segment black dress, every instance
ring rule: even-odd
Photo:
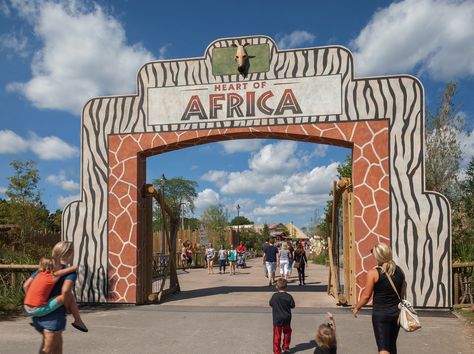
[[[396,343],[399,331],[398,319],[399,313],[398,305],[400,301],[392,286],[391,285],[386,273],[380,268],[376,268],[379,275],[379,279],[374,285],[373,307],[372,320],[374,333],[379,351],[383,350],[388,351],[392,354],[397,354]],[[404,280],[404,274],[401,269],[397,266],[394,273],[391,277],[394,284],[399,294],[401,294],[402,287]]]

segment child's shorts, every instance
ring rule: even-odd
[[[23,305],[25,310],[29,316],[40,317],[44,316],[48,314],[49,314],[57,309],[62,306],[58,301],[56,296],[55,298],[50,299],[46,305],[37,307],[31,307],[27,305]]]

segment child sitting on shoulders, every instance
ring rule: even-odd
[[[318,328],[316,334],[316,338],[315,338],[317,346],[314,351],[314,354],[337,354],[336,329],[336,324],[332,313],[328,312],[328,316],[329,320],[328,323],[321,324]]]
[[[25,284],[24,287],[26,294],[24,301],[24,308],[28,315],[35,317],[41,317],[46,316],[60,307],[65,306],[73,316],[75,321],[73,324],[74,327],[84,332],[88,331],[81,318],[78,311],[71,311],[70,305],[65,303],[63,294],[49,299],[50,294],[57,281],[63,276],[76,272],[78,268],[77,266],[72,266],[54,271],[53,259],[42,257],[40,260],[38,269]]]

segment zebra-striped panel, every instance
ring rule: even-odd
[[[81,140],[81,199],[66,206],[63,217],[63,238],[74,241],[76,253],[81,266],[77,292],[80,302],[107,302],[108,207],[107,203],[109,158],[108,153],[108,136],[114,134],[221,129],[246,126],[268,126],[297,124],[389,119],[389,148],[391,241],[396,261],[406,272],[408,284],[408,297],[418,306],[447,307],[451,305],[451,280],[450,275],[451,251],[450,206],[442,195],[425,191],[424,162],[424,138],[425,108],[423,87],[416,78],[409,76],[377,77],[353,79],[353,62],[351,54],[347,49],[338,46],[278,51],[272,39],[264,36],[219,39],[210,44],[203,57],[190,59],[157,61],[145,64],[138,72],[137,94],[123,96],[95,98],[86,103],[82,113]],[[148,88],[264,80],[337,74],[342,76],[343,108],[341,115],[296,118],[260,119],[241,121],[194,123],[149,126],[146,114]],[[227,47],[240,41],[256,44],[268,43],[270,47],[270,71],[263,73],[254,73],[245,78],[239,75],[212,76],[211,51],[216,47]]]

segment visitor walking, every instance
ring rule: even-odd
[[[205,251],[206,261],[207,262],[208,274],[214,274],[213,269],[213,264],[215,255],[215,251],[211,242],[210,244],[209,242],[208,247]]]
[[[282,248],[280,251],[279,257],[280,271],[280,276],[281,276],[286,280],[288,280],[289,265],[291,252],[288,248],[288,243],[283,241]]]
[[[305,250],[301,244],[299,244],[294,254],[294,267],[297,269],[299,282],[299,286],[305,285],[305,271],[306,265],[308,262]]]
[[[219,263],[219,274],[225,274],[226,265],[227,261],[227,252],[224,247],[222,244],[218,253]]]
[[[368,273],[365,288],[357,304],[353,309],[353,313],[355,317],[361,308],[373,297],[372,321],[374,333],[379,353],[382,354],[397,354],[396,343],[400,327],[398,323],[399,311],[398,305],[400,301],[391,284],[391,280],[401,297],[404,298],[406,287],[405,276],[401,268],[396,265],[392,258],[392,252],[389,246],[383,243],[379,243],[370,251],[379,265],[372,269]]]
[[[285,353],[290,349],[291,336],[292,332],[291,325],[292,314],[290,309],[295,308],[295,303],[293,297],[286,292],[287,286],[287,279],[279,278],[276,285],[277,292],[273,294],[268,304],[272,307],[273,329],[273,354],[282,354],[282,348]],[[283,332],[283,345],[281,345],[281,338]]]
[[[269,281],[269,286],[272,286],[275,281],[275,274],[277,262],[278,252],[279,254],[278,248],[274,246],[274,241],[270,239],[269,244],[266,248],[265,247],[263,261],[266,267],[268,273]]]
[[[62,353],[63,345],[62,333],[65,329],[66,325],[66,310],[63,305],[47,315],[40,317],[33,317],[33,326],[38,332],[42,334],[42,340],[40,353]],[[76,301],[72,292],[77,276],[76,272],[61,276],[54,286],[49,296],[51,298],[60,295],[64,296],[64,302],[69,304],[71,312],[79,312]],[[66,241],[60,241],[53,247],[52,254],[55,270],[67,268],[73,261],[74,255],[74,251],[72,242]],[[81,320],[80,322],[74,322],[75,327],[82,331],[87,331],[87,328]],[[29,278],[23,286],[25,293],[28,293],[33,278]]]
[[[292,274],[294,258],[294,252],[295,250],[293,246],[293,242],[290,241],[288,245],[288,249],[290,252],[289,260],[288,271],[288,276],[289,278]]]
[[[237,252],[234,248],[233,244],[231,244],[230,247],[230,249],[228,253],[228,257],[230,268],[230,275],[235,275],[236,268]]]

